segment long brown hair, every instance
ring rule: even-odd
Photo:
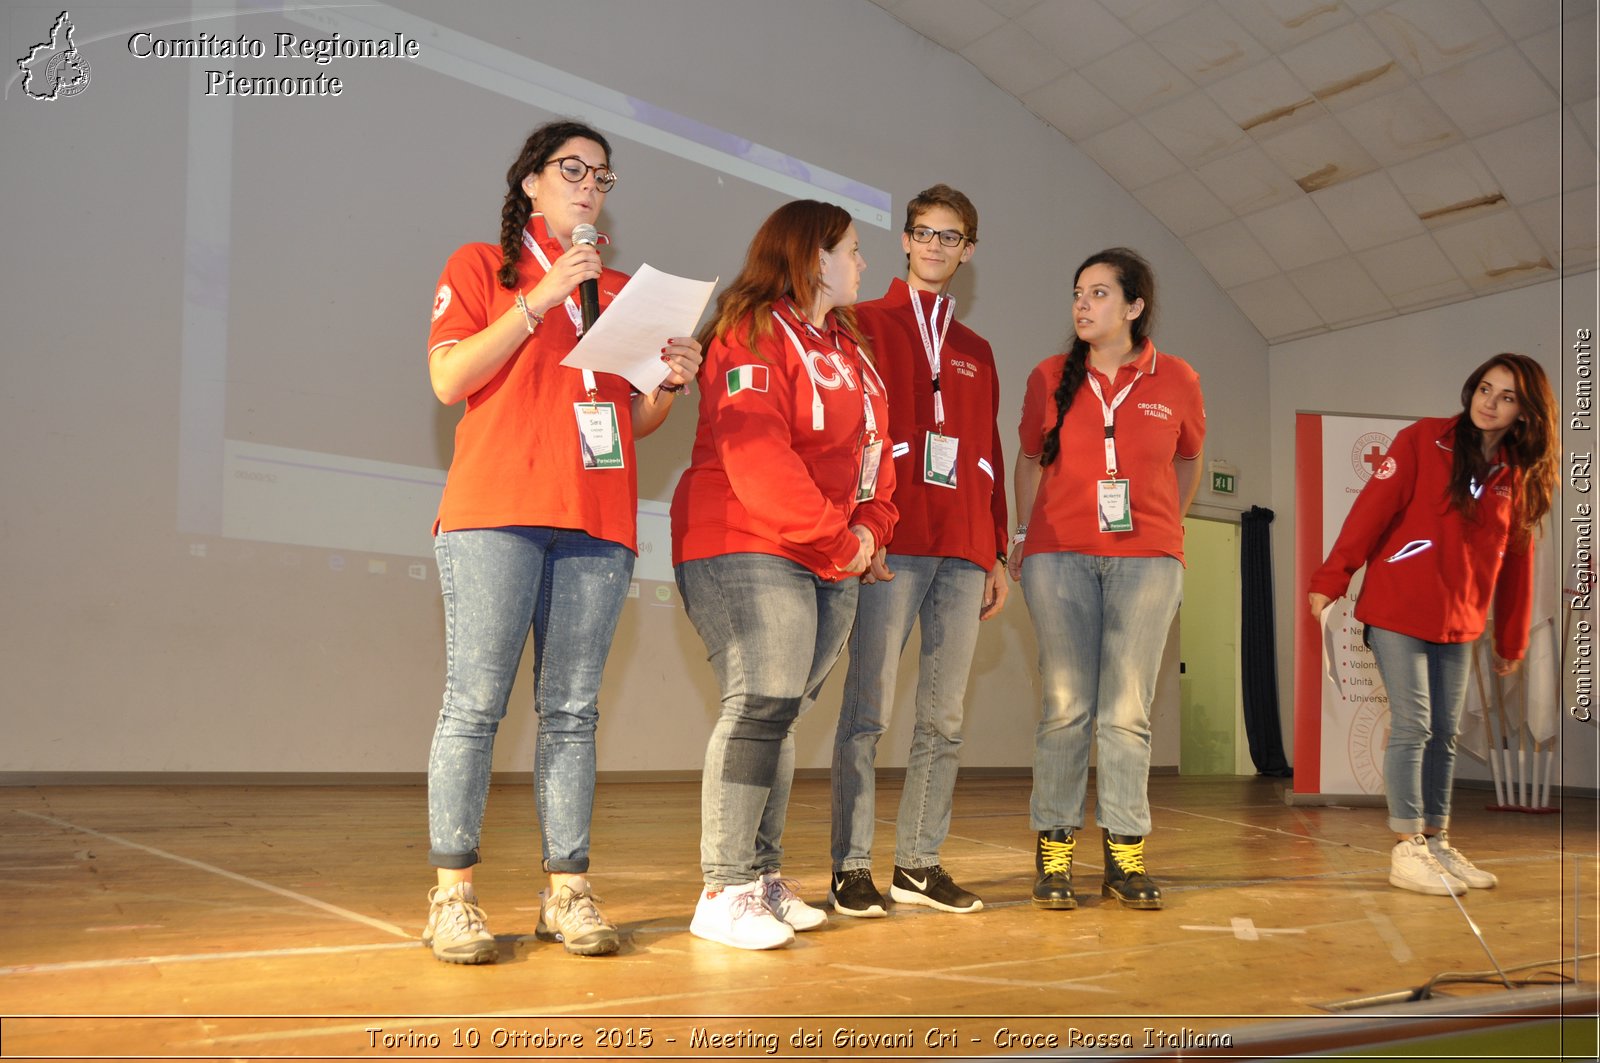
[[[1521,546],[1529,542],[1551,507],[1554,487],[1559,475],[1559,434],[1556,427],[1559,416],[1545,371],[1534,359],[1522,354],[1501,352],[1475,369],[1463,385],[1460,396],[1462,408],[1454,430],[1452,467],[1447,491],[1450,503],[1463,517],[1472,518],[1475,499],[1473,488],[1487,479],[1492,456],[1483,454],[1483,432],[1472,423],[1471,404],[1481,381],[1492,368],[1501,367],[1511,374],[1520,414],[1500,442],[1510,465],[1521,471],[1521,485],[1513,500],[1511,530],[1512,542]]]
[[[589,139],[602,147],[609,168],[612,151],[607,140],[597,131],[585,124],[569,120],[557,120],[536,128],[526,140],[517,158],[507,171],[507,192],[502,206],[500,240],[502,263],[497,273],[498,282],[506,291],[517,287],[517,264],[523,251],[523,231],[532,214],[532,201],[522,186],[526,177],[541,170],[566,142],[574,138]]]
[[[796,200],[783,205],[767,217],[751,241],[741,271],[718,298],[715,315],[702,330],[699,340],[707,346],[714,337],[728,338],[739,323],[750,317],[750,331],[742,340],[751,347],[772,330],[769,309],[787,296],[804,313],[816,304],[822,285],[819,251],[837,248],[852,222],[850,214],[838,206],[813,200]],[[852,306],[839,306],[832,311],[840,327],[847,332],[870,361],[871,355],[857,328]]]
[[[1084,271],[1095,264],[1108,264],[1114,271],[1126,302],[1131,303],[1143,298],[1145,304],[1140,314],[1129,323],[1134,351],[1140,349],[1153,328],[1156,306],[1155,280],[1152,267],[1137,251],[1124,247],[1114,247],[1091,255],[1078,268],[1074,275],[1074,287]],[[1059,455],[1061,426],[1076,394],[1086,377],[1089,344],[1075,334],[1054,395],[1057,413],[1055,424],[1044,436],[1040,457],[1041,466],[1051,465]]]

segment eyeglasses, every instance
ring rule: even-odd
[[[603,192],[609,192],[617,181],[617,174],[606,165],[590,166],[574,155],[552,160],[545,164],[558,166],[561,174],[569,183],[581,183],[590,172],[594,173],[596,186]]]
[[[943,246],[953,248],[959,246],[969,239],[966,235],[956,230],[947,230],[937,231],[925,226],[918,226],[905,230],[915,242],[927,244],[936,236]]]

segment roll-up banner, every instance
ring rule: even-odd
[[[1296,426],[1295,686],[1294,783],[1290,803],[1324,803],[1344,799],[1367,804],[1385,791],[1382,768],[1389,727],[1388,699],[1371,653],[1364,644],[1361,626],[1352,613],[1365,569],[1357,573],[1347,593],[1330,607],[1325,628],[1312,618],[1306,604],[1309,581],[1330,550],[1355,499],[1387,453],[1396,434],[1414,419],[1375,415],[1344,415],[1298,412]]]

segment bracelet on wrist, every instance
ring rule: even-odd
[[[528,334],[532,335],[543,321],[543,316],[532,311],[526,301],[524,294],[519,291],[515,298],[515,304],[518,310],[522,313]]]

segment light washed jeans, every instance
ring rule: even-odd
[[[601,676],[630,582],[635,556],[628,548],[575,531],[541,526],[443,532],[434,539],[444,601],[446,644],[446,687],[429,760],[430,861],[437,867],[460,869],[478,863],[478,847],[490,778],[493,746],[531,626],[535,643],[533,670],[539,724],[536,755],[536,791],[544,870],[577,874],[589,870],[590,825],[595,785],[595,733]]]
[[[1096,821],[1101,828],[1116,835],[1145,837],[1151,828],[1147,788],[1150,753],[1149,713],[1168,633],[1182,598],[1182,564],[1173,557],[1113,557],[1059,552],[1030,555],[1025,561],[1021,581],[1036,630],[1044,705],[1037,731],[1030,819],[1034,830],[1077,829],[1083,825],[1092,730],[1097,741]]]
[[[1472,643],[1433,643],[1367,624],[1366,637],[1386,687],[1389,700],[1390,730],[1383,764],[1390,830],[1415,835],[1426,826],[1448,828],[1457,738],[1467,690]]]
[[[875,752],[893,711],[898,665],[914,623],[920,620],[921,636],[915,723],[897,820],[895,862],[900,867],[920,868],[939,864],[939,850],[948,832],[962,736],[965,691],[978,632],[986,572],[965,559],[891,554],[887,560],[895,579],[861,586],[854,625],[849,638],[849,664],[833,749],[831,858],[834,871],[870,868],[875,826]]]
[[[739,553],[689,561],[677,566],[674,573],[690,619],[704,641],[721,690],[721,713],[709,739],[702,777],[702,871],[707,889],[746,884],[782,864],[781,844],[794,768],[793,726],[801,713],[811,706],[840,652],[854,616],[859,582],[854,576],[837,582],[823,580],[795,562],[772,555]]]

